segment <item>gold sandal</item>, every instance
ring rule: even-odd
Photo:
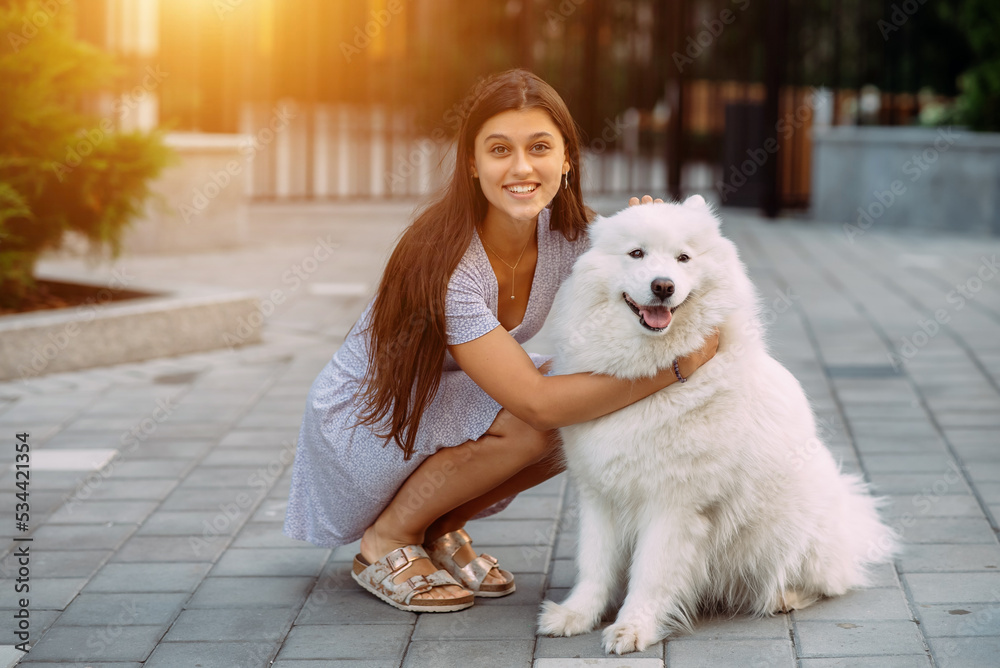
[[[425,593],[436,587],[452,585],[462,587],[453,577],[443,570],[439,570],[429,575],[415,575],[399,583],[394,582],[394,578],[416,560],[430,557],[421,546],[413,545],[399,548],[387,554],[381,559],[370,564],[359,554],[355,557],[351,577],[363,588],[385,602],[401,610],[413,612],[448,612],[461,610],[470,607],[475,603],[472,592],[458,598],[422,600],[418,603],[410,603],[415,595]]]
[[[485,597],[500,597],[513,593],[516,589],[513,575],[508,571],[499,568],[497,559],[487,554],[482,554],[463,566],[459,566],[453,557],[464,545],[471,545],[472,541],[468,533],[463,528],[443,535],[425,547],[433,563],[449,573],[476,596]],[[497,569],[505,581],[501,583],[484,583],[485,578],[493,568]]]

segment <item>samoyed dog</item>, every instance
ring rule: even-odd
[[[604,650],[620,654],[644,649],[674,630],[690,630],[697,612],[743,612],[762,616],[803,608],[826,596],[835,596],[868,584],[868,566],[893,559],[898,537],[878,518],[877,505],[860,476],[843,474],[828,449],[819,441],[812,410],[798,381],[766,351],[758,315],[758,298],[733,243],[720,235],[720,221],[699,195],[682,202],[634,206],[591,225],[591,248],[581,256],[554,301],[555,372],[563,374],[588,371],[637,380],[670,366],[673,360],[699,349],[714,327],[721,333],[718,354],[687,379],[602,418],[561,429],[568,469],[579,494],[578,580],[565,602],[544,601],[539,618],[539,634],[568,636],[593,630],[610,604],[619,602],[627,579],[627,592],[616,619],[603,633]]]

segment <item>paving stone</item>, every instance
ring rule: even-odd
[[[796,642],[800,658],[821,657],[890,655],[923,653],[923,645],[918,628],[912,621],[878,620],[858,620],[862,623],[823,621],[804,621],[795,623]]]
[[[165,627],[172,622],[179,612],[188,594],[163,594],[141,593],[113,594],[82,593],[74,599],[59,619],[59,626],[157,625]]]
[[[853,656],[849,657],[806,659],[799,660],[799,668],[931,668],[930,658],[926,654],[916,655],[861,657]]]
[[[209,577],[204,579],[186,606],[190,609],[221,608],[297,607],[302,603],[313,586],[316,578],[306,577]]]
[[[276,526],[271,523],[251,523],[245,524],[232,543],[232,547],[237,548],[288,548],[312,550],[327,549],[317,547],[307,542],[290,538],[283,534],[280,526]]]
[[[193,466],[192,462],[186,459],[153,458],[145,459],[131,459],[115,464],[114,474],[116,478],[127,478],[150,479],[166,478],[175,479],[182,476]]]
[[[231,548],[225,552],[211,571],[211,576],[286,576],[291,575],[314,576],[318,575],[329,555],[330,550],[309,550],[277,548],[259,548],[239,549]]]
[[[465,668],[469,666],[480,665],[486,656],[490,666],[530,667],[533,641],[529,640],[458,640],[440,643],[423,641],[414,641],[408,647],[405,659],[402,664],[403,668],[423,668],[431,665],[437,668]]]
[[[574,561],[570,559],[555,559],[552,562],[549,586],[555,588],[571,588],[575,583],[577,575],[577,569]]]
[[[29,665],[33,668],[142,668],[142,664],[138,662],[64,662],[53,663],[46,661],[32,661],[30,653],[17,665]],[[0,666],[6,665],[0,662]],[[22,654],[18,650],[17,654]]]
[[[184,610],[171,627],[163,641],[209,641],[213,642],[240,641],[250,638],[261,641],[274,642],[282,640],[288,632],[297,611],[291,608],[265,608],[261,609],[194,609]]]
[[[876,494],[896,494],[901,495],[922,494],[969,494],[970,491],[963,478],[954,470],[943,470],[935,473],[892,473],[870,472],[870,478]]]
[[[996,657],[1000,654],[1000,638],[930,638],[929,642],[936,666],[940,668],[982,668],[996,665],[997,661]]]
[[[168,479],[126,480],[103,479],[97,485],[87,486],[75,493],[76,498],[89,501],[128,500],[156,500],[161,501],[167,497],[173,488],[177,486],[177,480]]]
[[[229,467],[222,469],[215,467],[200,467],[191,472],[182,483],[179,489],[232,487],[245,488],[250,486],[250,481],[257,473],[257,467]]]
[[[282,443],[288,440],[291,432],[297,430],[285,429],[237,429],[230,430],[219,442],[220,447],[268,446],[280,447]]]
[[[217,536],[228,536],[236,532],[249,515],[245,510],[232,515],[224,513],[221,509],[198,511],[169,511],[159,510],[152,514],[137,531],[138,535],[198,536],[203,538]]]
[[[279,648],[277,643],[252,642],[245,639],[239,642],[209,642],[185,643],[166,642],[159,644],[144,665],[144,668],[174,668],[180,666],[197,666],[201,668],[222,668],[268,666],[270,658],[274,656]]]
[[[58,617],[62,614],[62,610],[46,610],[36,609],[29,600],[30,643],[34,643],[47,629],[51,627]],[[0,613],[0,638],[5,642],[19,642],[15,635],[19,628],[18,621],[10,611]],[[0,654],[0,666],[7,668],[2,659],[2,654]],[[22,656],[23,652],[17,651],[18,657]]]
[[[342,659],[331,665],[335,668],[399,668],[399,660],[393,660]],[[279,660],[273,663],[270,668],[321,668],[322,664],[317,661],[305,660],[293,660]]]
[[[95,572],[106,559],[111,555],[111,551],[101,550],[53,551],[31,548],[30,565],[32,578],[37,577],[65,578],[70,577],[88,577]],[[41,547],[41,542],[35,542],[36,546]]]
[[[477,545],[523,545],[552,544],[554,537],[555,522],[551,520],[498,520],[489,521],[485,520],[478,520],[468,523],[465,527]]]
[[[266,466],[274,462],[280,462],[279,455],[280,451],[270,447],[243,447],[239,448],[218,448],[199,463],[201,467],[259,466]]]
[[[663,668],[663,661],[659,658],[632,658],[635,654],[630,654],[628,658],[621,657],[613,658],[544,658],[535,660],[532,668]]]
[[[912,454],[906,457],[901,457],[896,455],[878,454],[869,453],[862,456],[863,463],[866,470],[873,473],[877,472],[882,473],[930,473],[937,474],[947,470],[952,458],[943,453],[937,454]]]
[[[115,523],[110,525],[106,524],[77,526],[71,525],[55,525],[47,524],[40,527],[33,534],[35,544],[40,548],[48,550],[100,550],[105,549],[112,550],[116,549],[138,528],[138,524],[126,523]]]
[[[940,454],[946,452],[944,443],[936,436],[893,437],[881,435],[860,435],[854,434],[853,439],[855,444],[862,456],[876,454],[889,454],[897,456],[908,456],[912,454]]]
[[[898,619],[907,620],[911,619],[911,614],[901,591],[897,588],[855,590],[838,597],[824,599],[803,610],[796,610],[792,613],[795,621],[818,620],[826,620],[847,621],[877,619]]]
[[[320,582],[312,592],[295,620],[295,626],[314,625],[387,624],[415,624],[418,614],[393,608],[359,587],[352,581],[354,590],[323,589]]]
[[[916,604],[915,610],[920,619],[923,633],[928,637],[943,636],[1000,636],[1000,609],[995,601],[990,603],[968,604]]]
[[[891,518],[904,516],[949,517],[967,517],[984,518],[983,512],[976,498],[971,495],[937,495],[933,494],[906,495],[887,497],[891,503],[883,509],[883,515]]]
[[[898,559],[903,572],[965,571],[988,571],[1000,568],[1000,547],[994,544],[975,545],[961,544],[948,544],[928,545],[908,545]]]
[[[216,489],[204,488],[185,489],[174,490],[162,503],[159,510],[168,511],[180,511],[205,510],[218,511],[223,506],[233,501],[235,491],[231,488],[220,488]],[[247,493],[251,492],[248,485]]]
[[[251,522],[271,522],[280,523],[284,522],[287,508],[287,495],[283,498],[279,499],[266,499],[256,510],[251,519]]]
[[[538,659],[549,658],[572,657],[578,659],[603,659],[609,657],[603,648],[602,639],[603,625],[597,629],[588,633],[569,637],[559,637],[537,636],[534,656]],[[631,659],[640,659],[644,660],[650,658],[662,659],[665,645],[661,641],[642,651],[632,653],[627,656]]]
[[[51,578],[31,577],[29,585],[30,589],[28,598],[30,602],[30,610],[63,610],[87,582],[86,578]],[[5,610],[19,609],[18,600],[26,596],[22,593],[15,592],[13,586],[9,586],[8,580],[0,591],[0,609]]]
[[[48,524],[104,524],[108,522],[121,523],[136,523],[141,522],[153,512],[157,505],[156,501],[141,501],[137,500],[121,501],[82,501],[76,502],[70,500],[54,513],[48,520]]]
[[[116,553],[110,562],[215,562],[226,548],[226,542],[222,540],[209,541],[201,540],[193,542],[186,537],[168,536],[132,536]]]
[[[196,588],[210,568],[210,564],[196,563],[110,563],[105,565],[89,583],[85,589],[86,593],[116,593],[135,592],[152,593],[191,592]]]
[[[513,573],[517,576],[523,573],[544,573],[548,568],[552,551],[551,544],[541,545],[501,546],[484,544],[480,545],[478,541],[473,548],[479,553],[486,553],[498,559],[500,567]]]
[[[688,639],[700,641],[715,640],[763,639],[787,639],[789,635],[789,615],[776,615],[772,617],[754,617],[746,615],[740,615],[732,618],[724,617],[707,617],[696,620],[693,635],[675,635],[670,641]]]
[[[516,606],[475,606],[465,610],[459,615],[422,615],[418,618],[413,636],[414,640],[496,639],[500,638],[521,639],[534,637],[538,612],[538,605]]]
[[[936,603],[989,602],[997,598],[996,592],[1000,592],[1000,572],[995,573],[905,573],[903,577],[909,588],[914,601],[918,603],[932,604]]]
[[[386,659],[399,661],[402,657],[413,627],[409,625],[379,625],[312,626],[293,626],[278,655],[278,659],[319,659],[330,661],[341,659]],[[530,660],[530,649],[527,658]]]
[[[671,668],[691,668],[709,666],[716,668],[796,668],[795,657],[792,645],[788,639],[780,640],[739,640],[706,642],[694,640],[680,640],[667,642],[666,655],[667,665]]]
[[[986,519],[916,517],[907,519],[903,518],[889,521],[890,525],[900,531],[903,542],[908,544],[921,543],[946,543],[995,544],[996,540],[992,529]]]
[[[186,463],[196,460],[215,445],[214,440],[175,440],[149,439],[127,455],[130,461],[140,461],[152,459],[175,459],[182,460]]]
[[[165,630],[165,626],[122,626],[114,636],[104,627],[58,626],[49,629],[29,651],[30,662],[51,661],[71,661],[86,662],[90,666],[92,661],[143,661],[148,657]]]
[[[545,576],[540,573],[514,573],[516,589],[514,593],[506,596],[494,598],[487,598],[481,597],[476,599],[476,605],[484,607],[503,606],[519,606],[530,605],[536,607],[540,605],[543,599]]]

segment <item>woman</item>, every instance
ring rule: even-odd
[[[352,574],[362,587],[399,609],[414,611],[452,611],[472,606],[474,596],[502,596],[514,591],[514,578],[486,554],[477,557],[463,528],[468,519],[490,515],[504,508],[516,494],[561,472],[557,427],[597,418],[664,388],[677,379],[672,368],[637,382],[590,374],[547,376],[546,357],[526,354],[519,345],[540,329],[559,285],[586,247],[586,227],[593,214],[581,201],[578,135],[565,103],[551,87],[529,72],[513,69],[482,82],[472,91],[458,136],[456,165],[450,183],[404,232],[387,265],[375,297],[311,389],[298,444],[285,527],[286,535],[332,548],[362,538]],[[697,355],[679,361],[682,375],[690,374],[716,352],[717,336]]]

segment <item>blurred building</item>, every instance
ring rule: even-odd
[[[809,200],[809,135],[812,124],[908,124],[916,121],[923,101],[916,91],[929,86],[946,95],[963,63],[961,52],[936,22],[934,11],[923,9],[895,26],[890,4],[848,0],[482,0],[474,3],[455,0],[76,0],[80,34],[120,55],[127,68],[119,96],[134,88],[150,67],[167,74],[122,123],[208,133],[240,133],[253,137],[253,197],[306,199],[413,196],[433,188],[448,165],[448,138],[457,127],[458,102],[478,77],[514,66],[530,67],[562,93],[587,140],[586,185],[591,192],[714,192],[730,203],[769,208],[805,206]],[[776,143],[755,169],[743,167],[770,139]],[[747,180],[728,199],[725,187],[733,176]]]

